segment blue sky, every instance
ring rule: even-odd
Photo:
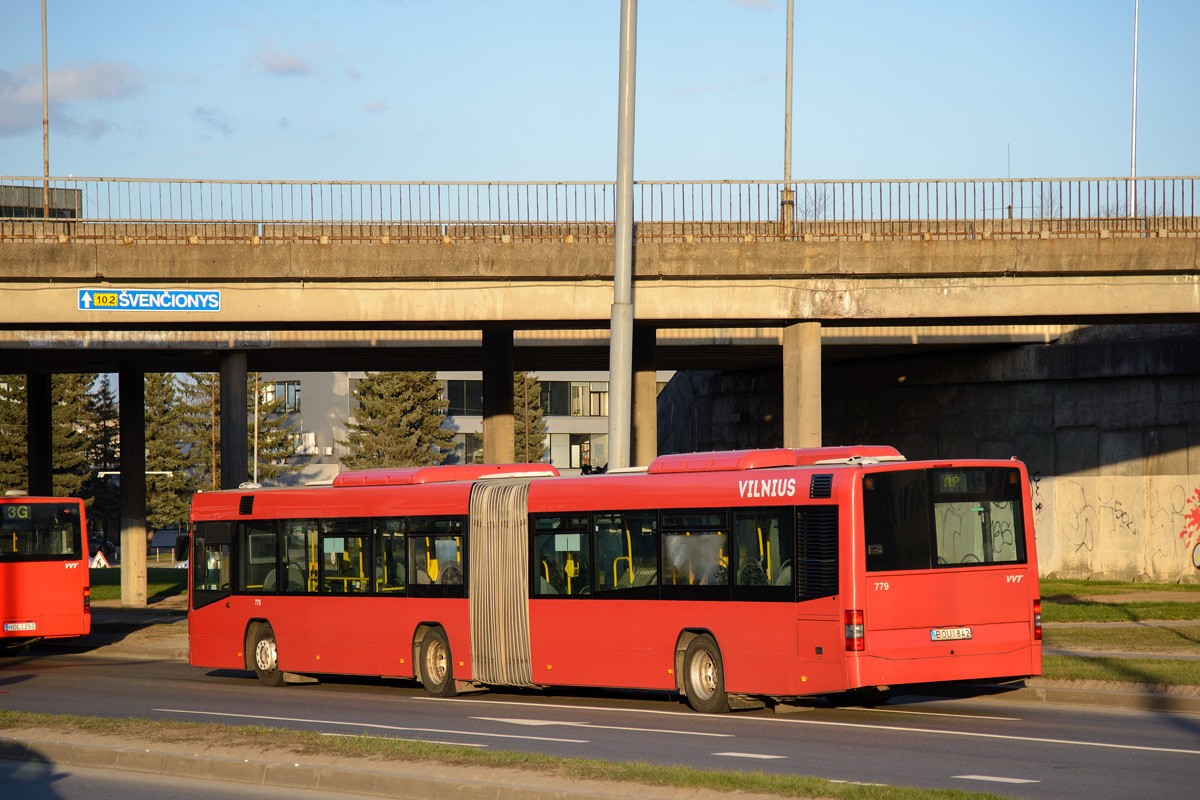
[[[52,176],[309,180],[611,180],[615,177],[619,0],[298,0],[294,2],[111,2],[48,0]],[[796,2],[793,173],[796,179],[1097,177],[1129,174],[1134,0]],[[645,180],[777,179],[782,177],[786,1],[777,0],[641,0],[638,15],[635,178]],[[1200,1],[1142,0],[1139,10],[1138,175],[1199,175]],[[0,175],[42,174],[40,3],[36,0],[0,0]]]

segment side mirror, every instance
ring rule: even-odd
[[[178,563],[189,559],[190,553],[190,536],[186,533],[181,533],[176,539],[173,554],[174,560]]]

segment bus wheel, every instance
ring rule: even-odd
[[[453,676],[453,665],[451,653],[446,635],[439,627],[428,631],[421,642],[419,663],[421,680],[426,691],[434,697],[452,697],[458,694]]]
[[[277,644],[270,623],[259,623],[252,633],[252,648],[255,672],[260,681],[267,686],[276,687],[284,685],[284,673],[279,669]]]
[[[728,698],[724,686],[723,666],[720,653],[715,641],[709,635],[701,635],[692,640],[686,650],[683,662],[683,672],[684,687],[689,705],[699,713],[722,713],[729,710]]]

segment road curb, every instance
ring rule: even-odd
[[[614,784],[611,791],[586,788],[549,788],[521,782],[521,772],[513,771],[513,782],[445,778],[426,774],[417,769],[388,771],[366,767],[353,770],[322,766],[127,749],[0,736],[0,759],[83,768],[99,768],[196,780],[216,780],[284,789],[302,789],[408,800],[624,800],[651,795],[655,797],[699,800],[724,796],[714,792],[674,787],[650,787],[633,784]]]

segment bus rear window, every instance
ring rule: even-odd
[[[870,572],[958,567],[976,565],[1026,563],[1021,488],[1018,470],[999,467],[964,468],[896,471],[863,475],[863,501],[866,566]]]
[[[22,503],[0,503],[0,561],[79,560],[83,555],[79,504],[38,503]]]

